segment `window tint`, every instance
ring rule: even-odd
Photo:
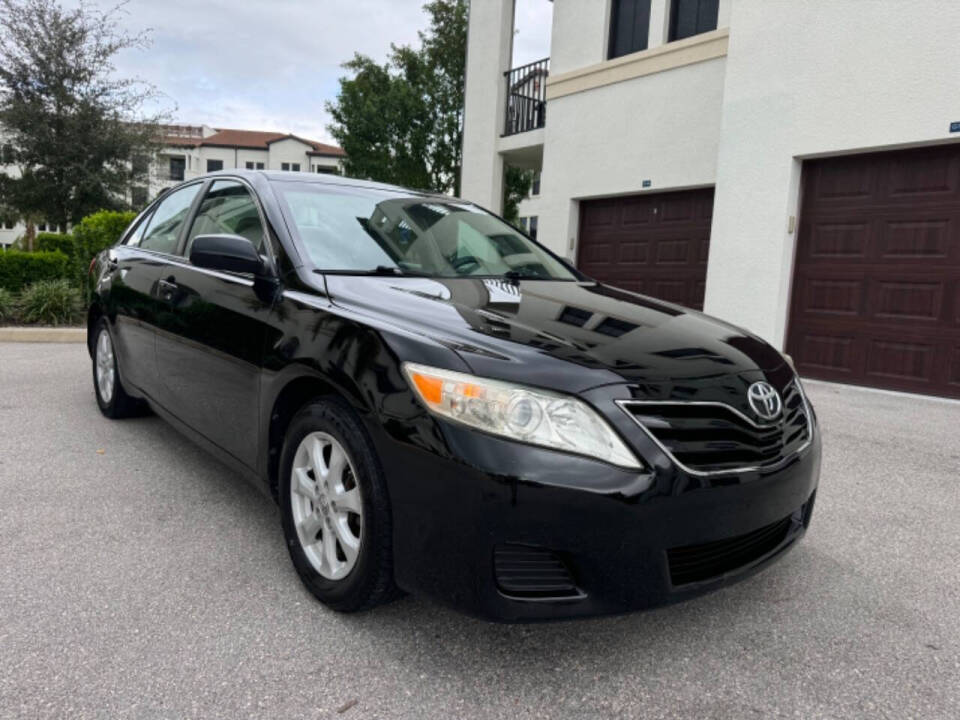
[[[611,16],[610,44],[609,57],[613,58],[647,49],[648,42],[651,0],[613,0]]]
[[[669,40],[673,41],[717,29],[719,0],[672,0],[671,10]]]
[[[242,236],[250,240],[259,252],[263,252],[264,230],[256,204],[247,188],[242,183],[231,180],[217,180],[211,186],[201,204],[189,234],[185,254],[189,258],[190,248],[195,237],[202,234],[234,234]]]
[[[188,214],[193,201],[201,187],[201,183],[195,183],[174,192],[161,201],[153,213],[145,232],[140,242],[140,247],[160,252],[171,254],[176,251],[179,233]]]

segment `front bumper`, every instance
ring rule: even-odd
[[[705,478],[688,476],[650,445],[644,447],[644,456],[652,465],[650,472],[631,472],[597,461],[512,442],[433,419],[443,442],[412,443],[410,434],[374,433],[387,476],[394,520],[394,558],[396,582],[405,590],[424,593],[470,614],[501,621],[533,621],[627,612],[687,599],[746,577],[784,554],[803,534],[809,521],[820,470],[820,439],[815,429],[811,444],[776,470]],[[577,588],[576,595],[519,597],[506,590],[496,571],[495,555],[504,547],[544,548],[565,565]],[[722,547],[735,549],[749,543],[739,536],[765,539],[752,545],[756,552],[734,555],[735,564],[700,567],[698,551],[708,558]],[[627,417],[618,428],[637,448],[647,440]],[[677,573],[681,561],[693,573]]]

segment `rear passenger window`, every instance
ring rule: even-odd
[[[233,234],[248,238],[259,253],[263,253],[264,230],[256,203],[245,185],[233,180],[218,180],[213,182],[202,202],[191,228],[185,250],[185,254],[188,258],[193,240],[197,235],[217,234]]]
[[[145,230],[150,220],[151,214],[147,213],[139,222],[133,231],[124,239],[123,244],[129,246],[139,246],[141,240]]]
[[[175,253],[180,231],[189,213],[190,207],[203,184],[197,183],[175,191],[168,196],[158,205],[149,221],[139,244],[141,248],[169,254]]]

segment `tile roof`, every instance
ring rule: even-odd
[[[306,139],[287,133],[234,129],[226,129],[216,128],[214,134],[204,138],[195,138],[165,137],[163,142],[175,145],[181,145],[231,147],[267,150],[271,143],[287,139],[292,139],[302,142],[310,147],[308,154],[341,156],[345,155],[344,151],[339,147]]]

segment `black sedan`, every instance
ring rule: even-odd
[[[151,409],[278,501],[290,556],[307,589],[340,612],[370,608],[405,591],[422,592],[476,615],[503,620],[532,620],[619,612],[682,600],[745,576],[780,556],[801,537],[810,520],[819,473],[820,447],[815,415],[789,362],[769,345],[741,329],[671,304],[599,284],[495,216],[456,198],[329,176],[225,171],[182,184],[159,197],[92,266],[95,293],[87,324],[97,402],[104,415],[115,419]]]

